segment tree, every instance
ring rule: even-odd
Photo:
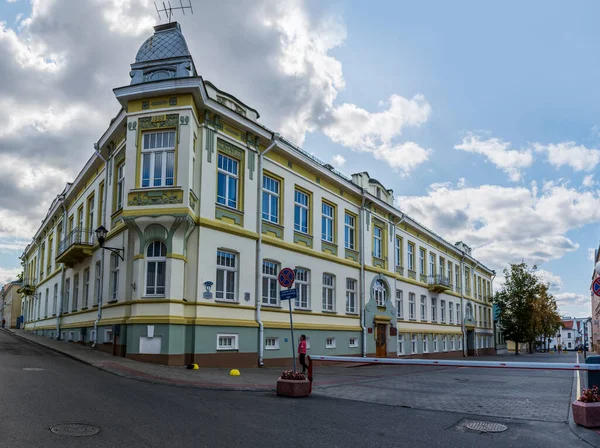
[[[504,269],[505,282],[502,289],[495,294],[494,302],[497,306],[505,337],[516,343],[516,355],[519,355],[519,344],[523,342],[527,342],[531,341],[532,328],[534,327],[535,299],[538,288],[538,281],[536,277],[530,273],[525,263],[511,264],[509,269]]]

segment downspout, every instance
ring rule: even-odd
[[[93,324],[94,332],[94,339],[92,347],[96,347],[98,335],[97,332],[97,325],[102,316],[102,310],[103,288],[104,282],[105,260],[105,250],[101,250],[101,271],[100,292],[99,296],[97,317]],[[105,225],[106,205],[108,186],[108,159],[101,154],[98,143],[94,144],[94,149],[96,153],[105,163],[105,173],[104,194],[102,212],[102,223]]]
[[[477,286],[477,282],[475,280],[476,271],[477,267],[481,264],[477,261],[476,265],[473,270],[473,284],[472,293],[474,294],[476,290]],[[477,320],[475,320],[475,329],[474,334],[475,342],[477,342],[477,334],[478,336],[477,327]],[[479,346],[480,345],[476,344],[475,355],[479,357]],[[482,317],[483,316],[479,316],[480,322]],[[474,308],[477,306],[475,304]],[[474,309],[474,314],[475,314],[475,310]]]
[[[492,306],[491,321],[493,333],[494,341],[494,348],[497,353],[496,329],[496,326],[494,318],[495,318],[494,313],[493,303],[492,301]],[[493,281],[495,280],[496,276],[497,275],[495,270],[494,269],[490,285],[490,297],[493,301]]]
[[[262,283],[262,265],[261,261],[262,241],[262,188],[263,166],[263,156],[275,147],[279,138],[279,134],[273,133],[271,144],[262,152],[258,151],[257,187],[257,200],[256,229],[258,236],[256,246],[255,268],[256,272],[255,294],[256,308],[256,320],[259,329],[258,334],[258,353],[259,351],[258,364],[261,368],[264,364],[263,358],[264,356],[264,326],[261,317],[261,307],[260,290]],[[292,345],[296,342],[291,341]]]
[[[464,298],[465,282],[464,280],[465,276],[464,263],[465,255],[464,251],[460,251],[462,252],[460,268],[461,292],[461,326],[463,337],[463,357],[467,357],[467,344],[466,329],[465,324],[466,310],[464,306]]]
[[[58,308],[56,327],[57,335],[57,340],[60,340],[60,320],[63,313],[63,308],[65,288],[65,266],[62,262],[61,269],[61,288],[60,301],[57,308]],[[65,195],[63,194],[59,197],[63,210],[63,225],[62,234],[60,237],[63,242],[66,236],[67,220],[67,210],[65,204]]]
[[[362,356],[366,358],[367,354],[366,345],[367,335],[365,311],[365,271],[364,267],[365,263],[364,246],[365,208],[366,197],[364,188],[361,187],[361,195],[360,222],[359,233],[360,243],[359,243],[360,259],[360,317],[362,333]]]
[[[402,213],[402,217],[398,222],[394,223],[393,232],[393,242],[394,254],[395,264],[394,271],[397,275],[397,272],[395,272],[396,268],[399,264],[400,260],[397,256],[396,244],[397,234],[397,226],[401,224],[405,219],[406,214]],[[397,288],[397,284],[398,280],[396,276],[394,276],[394,301],[396,297],[395,295]],[[396,331],[396,339],[397,337],[396,350],[398,346],[398,331]],[[396,320],[396,330],[398,330],[398,323]],[[398,314],[398,310],[396,310],[396,317]],[[404,302],[403,300],[402,305],[403,307]],[[402,250],[404,248],[401,248],[401,252]]]

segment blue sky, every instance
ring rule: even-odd
[[[251,7],[241,0],[226,6],[194,0],[195,16],[178,17],[200,74],[260,110],[264,122],[347,174],[365,170],[395,192],[399,207],[451,241],[462,239],[473,246],[476,257],[500,272],[507,263],[523,260],[537,265],[541,277],[550,282],[564,314],[590,315],[589,286],[592,270],[589,249],[599,247],[600,202],[597,171],[600,164],[600,91],[597,87],[600,64],[594,55],[600,36],[596,19],[600,14],[599,2],[531,1],[527,2],[431,1],[328,2],[260,0]],[[53,0],[0,2],[0,48],[0,70],[17,84],[0,91],[0,105],[26,101],[35,127],[15,126],[0,135],[0,161],[5,170],[23,157],[40,157],[37,169],[14,168],[14,181],[1,183],[5,196],[20,200],[0,202],[0,282],[17,272],[20,250],[65,182],[75,176],[118,107],[110,89],[127,83],[128,66],[156,20],[153,3],[143,0],[90,0],[68,5]],[[32,18],[18,29],[17,16],[28,17]],[[46,148],[49,137],[62,149]]]

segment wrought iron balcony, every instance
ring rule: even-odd
[[[33,295],[35,292],[36,287],[37,283],[37,279],[33,278],[29,278],[25,277],[22,281],[20,287],[17,292],[21,293],[27,296],[28,295]]]
[[[442,275],[434,275],[428,277],[427,282],[429,290],[433,292],[440,293],[450,289],[451,288],[450,279]]]
[[[94,233],[92,229],[74,228],[59,245],[56,261],[70,267],[82,261],[86,258],[92,255],[92,247],[95,241]]]

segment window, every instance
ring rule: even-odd
[[[170,186],[174,185],[175,131],[167,131],[163,132],[147,132],[143,135],[142,158],[142,187]],[[221,155],[219,155],[219,169],[221,166]]]
[[[457,265],[455,269],[455,288],[460,288],[460,269],[458,265]]]
[[[446,322],[446,302],[445,300],[441,300],[440,302],[441,308],[441,322],[444,323]]]
[[[269,337],[265,339],[265,349],[268,350],[278,350],[279,348],[279,338],[275,337]]]
[[[334,207],[326,203],[322,203],[322,240],[329,242],[334,242]]]
[[[112,343],[113,341],[113,333],[111,329],[106,329],[104,335],[104,343]]]
[[[374,226],[373,229],[374,229],[373,242],[373,256],[377,258],[382,258],[382,230],[379,226]]]
[[[356,249],[355,248],[355,236],[356,232],[355,225],[356,220],[354,216],[347,213],[345,213],[345,248],[352,250]]]
[[[310,300],[309,302],[310,290],[309,282],[310,278],[310,273],[308,270],[301,268],[296,268],[295,283],[297,291],[297,296],[295,300],[295,308],[304,309],[309,309]]]
[[[347,279],[346,284],[346,313],[356,313],[356,288],[357,284],[356,280],[352,279]]]
[[[216,281],[215,298],[223,300],[236,301],[236,291],[237,257],[235,253],[219,250],[217,252],[217,264]]]
[[[423,334],[422,336],[423,346],[423,353],[427,353],[428,351],[428,340],[429,336],[427,334]]]
[[[94,226],[95,198],[93,194],[89,199],[88,197],[87,210],[88,214],[86,226],[88,230],[93,230]],[[92,234],[93,233],[89,232],[87,233],[89,240],[88,242],[92,243],[91,242]]]
[[[41,249],[40,268],[40,281],[44,276],[44,265],[45,247],[45,243],[42,243]]]
[[[53,295],[53,315],[56,315],[57,313],[58,299],[58,284],[56,283],[54,284]]]
[[[479,326],[482,326],[483,318],[482,307],[480,304],[479,309],[478,320]]]
[[[268,221],[275,223],[279,223],[279,209],[280,187],[280,182],[274,178],[264,175],[263,180],[262,219]]]
[[[53,239],[53,236],[51,235],[48,240],[48,250],[47,267],[47,271],[49,275],[51,273],[52,263]]]
[[[425,250],[421,248],[419,250],[419,256],[420,270],[420,274],[425,274]]]
[[[417,334],[412,334],[411,343],[411,353],[413,354],[417,354]]]
[[[323,309],[325,311],[335,311],[335,277],[330,274],[323,274],[323,291],[322,289]]]
[[[358,338],[356,337],[351,337],[349,340],[349,346],[350,348],[354,348],[358,347]]]
[[[48,318],[48,311],[49,293],[49,288],[46,288],[44,311],[44,317]]]
[[[453,281],[452,280],[452,264],[449,260],[447,263],[447,277],[449,282]]]
[[[68,312],[69,301],[70,299],[71,279],[66,279],[65,282],[65,290],[63,295],[62,306],[62,312]]]
[[[402,238],[398,237],[396,237],[395,246],[396,256],[395,258],[396,266],[402,266]]]
[[[116,254],[112,253],[111,256],[111,297],[110,295],[112,301],[116,301],[118,299],[119,277],[119,271],[120,257]]]
[[[571,334],[572,333],[568,332],[567,337],[570,338],[571,338]]]
[[[336,339],[333,337],[328,337],[330,338],[326,338],[326,349],[332,349],[336,348]]]
[[[278,284],[277,275],[279,270],[277,262],[263,261],[263,280],[262,303],[268,305],[278,305]]]
[[[435,254],[431,253],[429,255],[429,275],[435,275],[436,271],[435,270]]]
[[[387,300],[387,292],[385,284],[380,280],[378,279],[375,283],[373,290],[377,306],[385,306],[385,304]]]
[[[458,336],[458,350],[462,350],[462,337],[460,336]]]
[[[89,268],[85,268],[87,269],[84,269],[83,278],[83,293],[82,306],[84,309],[88,308],[89,300],[89,288],[90,276],[90,272]]]
[[[218,158],[218,170],[217,193],[217,203],[225,205],[232,208],[238,208],[238,174],[239,164],[237,160],[219,153]]]
[[[309,196],[305,193],[296,189],[295,192],[295,200],[294,223],[294,230],[304,233],[308,233],[309,227],[308,228],[309,218]]]
[[[432,296],[431,301],[431,320],[432,322],[436,322],[437,320],[437,298],[433,298]]]
[[[572,348],[572,343],[570,342],[568,342],[568,348]]]
[[[403,334],[399,334],[398,337],[398,343],[397,354],[400,355],[404,355],[404,336]]]
[[[95,286],[94,305],[98,305],[101,299],[102,271],[101,267],[102,269],[101,263],[99,260],[96,264],[95,269]]]
[[[421,320],[425,320],[427,319],[426,308],[426,296],[422,295],[420,301],[420,316]]]
[[[409,242],[407,248],[408,246],[408,270],[413,271],[414,271],[414,244],[413,244]]]
[[[148,245],[146,255],[146,296],[165,296],[166,276],[166,253],[167,249],[165,244],[160,241],[153,241]]]
[[[221,351],[232,350],[238,350],[239,340],[239,336],[236,334],[217,334],[217,350]]]
[[[442,348],[445,353],[447,350],[447,335],[443,335],[442,340]]]
[[[438,352],[438,336],[437,334],[433,336],[433,350],[434,352]]]
[[[403,291],[401,290],[396,290],[396,298],[397,318],[403,319]]]
[[[448,304],[448,309],[449,323],[452,324],[453,322],[453,304],[454,303],[450,302]]]
[[[79,283],[79,274],[75,274],[73,278],[73,298],[71,310],[74,311],[78,309]]]
[[[450,339],[450,347],[451,351],[454,351],[455,349],[455,337],[453,334]]]
[[[118,166],[117,171],[116,204],[116,210],[122,209],[123,205],[124,189],[124,170],[126,164],[122,163]]]
[[[437,273],[440,276],[444,276],[445,259],[443,257],[439,257],[438,261],[439,263],[439,265]]]
[[[415,314],[415,294],[413,293],[409,293],[409,319],[413,319],[412,320],[416,319]]]
[[[456,323],[459,324],[461,323],[461,310],[458,303],[456,305]]]

